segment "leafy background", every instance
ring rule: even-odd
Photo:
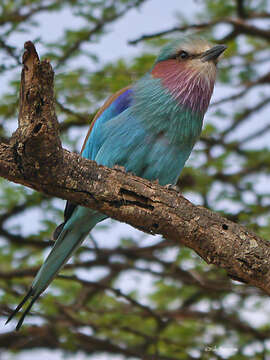
[[[3,0],[0,5],[0,140],[5,143],[16,127],[21,59],[24,41],[31,39],[36,44],[39,54],[50,59],[55,70],[55,86],[56,104],[62,139],[65,147],[78,152],[91,120],[105,98],[118,89],[131,83],[144,74],[151,66],[159,48],[169,39],[195,31],[216,43],[226,43],[229,47],[220,63],[218,81],[201,137],[179,181],[180,191],[193,202],[220,212],[231,220],[245,225],[265,238],[269,238],[269,209],[270,203],[269,182],[270,160],[269,141],[270,61],[269,56],[270,34],[270,3],[265,0],[195,0],[185,4],[179,1],[145,0],[61,0]],[[153,359],[157,360],[190,359],[270,359],[270,310],[268,297],[257,289],[230,279],[222,270],[207,265],[191,250],[175,245],[160,237],[150,237],[122,224],[109,220],[99,225],[35,306],[21,331],[14,334],[14,323],[4,327],[5,319],[21,298],[51,246],[50,235],[62,218],[63,201],[51,198],[1,179],[0,195],[0,358],[4,360],[39,357],[60,359],[69,355],[75,359]]]

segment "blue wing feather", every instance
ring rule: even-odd
[[[124,111],[129,107],[132,101],[132,95],[133,91],[129,86],[120,90],[110,97],[104,104],[98,112],[93,120],[86,137],[81,151],[81,155],[86,158],[92,160],[96,160],[96,156],[104,140],[102,128],[104,124]],[[65,224],[69,220],[73,214],[77,206],[69,201],[67,200],[64,213],[64,223],[60,224],[55,230],[53,234],[53,239],[57,239]]]
[[[119,91],[114,95],[110,97],[98,113],[96,117],[93,121],[93,125],[91,126],[82,150],[82,156],[89,159],[94,160],[99,150],[102,145],[103,140],[103,136],[102,131],[103,125],[113,118],[117,116],[129,107],[132,101],[132,94],[133,92],[131,88],[127,87]]]

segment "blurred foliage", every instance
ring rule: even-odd
[[[269,300],[259,290],[231,280],[222,270],[207,265],[191,250],[175,246],[164,239],[135,234],[128,229],[126,235],[115,239],[115,223],[109,221],[102,224],[78,252],[34,308],[21,332],[13,333],[13,324],[5,329],[1,320],[0,346],[3,353],[7,355],[33,349],[62,350],[63,354],[74,355],[80,353],[94,360],[99,353],[104,353],[107,359],[234,359],[266,359],[270,357]],[[269,218],[270,199],[269,184],[270,161],[269,140],[269,95],[270,75],[269,71],[270,19],[269,1],[264,0],[197,0],[201,10],[187,18],[181,12],[181,6],[176,4],[177,26],[185,26],[188,32],[189,25],[202,23],[199,32],[213,41],[227,44],[228,48],[219,67],[219,77],[201,138],[179,180],[180,191],[194,202],[220,212],[234,221],[245,225],[268,240],[270,235]],[[54,0],[3,0],[0,4],[0,74],[3,79],[0,96],[0,140],[5,142],[16,127],[20,66],[23,44],[18,39],[26,33],[52,62],[56,73],[55,82],[56,104],[64,144],[77,152],[91,120],[104,99],[117,90],[133,82],[151,68],[157,50],[168,38],[180,36],[176,29],[149,35],[137,57],[119,59],[112,63],[104,63],[89,45],[102,40],[111,23],[115,23],[131,9],[137,8],[148,0],[98,0],[94,1]],[[50,235],[55,225],[61,221],[63,202],[0,179],[0,308],[3,321],[25,292],[51,244]],[[50,16],[69,16],[71,25],[51,40],[44,36],[44,22],[50,21]],[[105,241],[96,241],[103,234]]]

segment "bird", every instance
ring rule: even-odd
[[[132,84],[118,91],[107,100],[97,113],[91,124],[82,148],[81,156],[94,161],[98,164],[109,167],[119,166],[124,167],[126,171],[151,181],[158,181],[160,185],[176,184],[180,174],[202,130],[203,119],[209,105],[216,78],[218,60],[227,47],[223,45],[213,45],[205,39],[194,35],[183,35],[165,44],[158,55],[151,69],[141,78]],[[20,329],[26,316],[35,302],[48,286],[96,224],[104,220],[107,216],[94,210],[77,205],[67,201],[64,213],[64,222],[57,227],[53,235],[55,242],[51,251],[35,277],[29,290],[26,295],[9,317],[6,324],[16,315],[27,301],[32,298],[17,324],[16,330]]]

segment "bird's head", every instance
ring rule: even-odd
[[[187,36],[168,43],[162,49],[156,60],[151,72],[152,77],[160,79],[162,84],[177,100],[181,105],[186,106],[195,111],[199,111],[204,113],[207,109],[213,89],[216,76],[216,69],[219,57],[226,49],[226,45],[218,45],[212,46],[209,42],[204,39],[193,36]]]

